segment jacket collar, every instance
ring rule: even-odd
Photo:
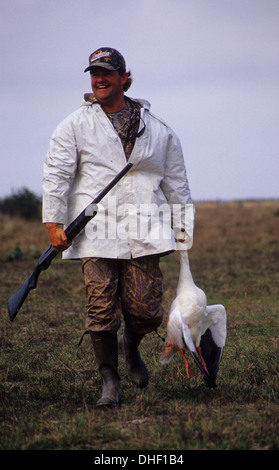
[[[83,103],[82,101],[82,106],[91,106],[94,104],[99,104],[94,94],[92,93],[85,93],[83,99],[84,97]],[[138,102],[141,106],[143,108],[146,110],[149,110],[151,106],[151,105],[147,100],[141,99],[139,99],[129,98],[133,101]]]

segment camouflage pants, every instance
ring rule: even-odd
[[[162,274],[159,265],[159,256],[153,255],[134,259],[122,260],[117,259],[87,258],[81,259],[86,290],[87,304],[86,329],[93,331],[102,331],[117,332],[121,323],[122,314],[126,324],[134,333],[143,334],[151,332],[161,324],[164,312],[161,305],[162,295]]]

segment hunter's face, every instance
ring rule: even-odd
[[[106,107],[112,108],[117,106],[118,103],[123,100],[123,87],[128,77],[126,72],[122,76],[116,71],[111,71],[101,67],[94,67],[91,71],[91,82],[92,90],[96,97],[99,102]]]

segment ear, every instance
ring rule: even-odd
[[[128,79],[128,73],[126,72],[125,71],[123,75],[121,75],[121,77],[122,85],[124,86]]]

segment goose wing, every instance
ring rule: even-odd
[[[216,379],[220,364],[226,339],[226,311],[223,305],[217,305],[207,306],[206,310],[202,336],[201,335],[200,347],[202,356],[205,361],[209,375],[209,377],[205,376],[206,385],[210,388],[216,388]]]

